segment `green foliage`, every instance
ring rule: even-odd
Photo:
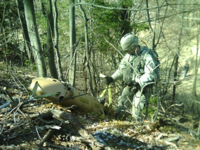
[[[156,109],[152,107],[149,107],[148,110],[148,115],[151,116],[155,113]],[[144,115],[146,113],[146,109],[143,109],[142,112]]]
[[[133,1],[131,0],[120,0],[119,5],[123,7],[132,7],[133,3]]]
[[[89,6],[90,5],[82,5],[86,13],[88,20],[88,30],[90,50],[97,50],[106,55],[112,53],[115,51],[111,45],[107,43],[109,42],[117,48],[119,47],[119,41],[122,36],[122,30],[126,29],[131,32],[133,29],[135,33],[143,30],[148,29],[148,25],[144,24],[139,24],[138,25],[136,21],[132,26],[128,18],[124,20],[122,16],[125,11],[129,15],[130,11],[118,10],[116,9],[110,10],[102,8]],[[61,55],[66,52],[69,42],[69,11],[68,9],[69,5],[69,1],[60,0],[62,1],[57,1],[58,17],[59,46],[60,52]],[[21,27],[16,7],[16,2],[13,0],[10,0],[1,2],[0,10],[2,17],[3,15],[4,5],[6,8],[6,12],[3,22],[5,26],[6,33],[10,34],[15,31],[10,32],[10,30],[17,29],[21,28]],[[46,0],[42,0],[38,2],[34,1],[35,14],[37,26],[39,34],[41,45],[43,47],[45,47],[47,34],[46,33],[47,24],[46,19]],[[82,38],[79,43],[84,43],[80,47],[84,47],[85,42],[84,35],[84,26],[82,17],[82,13],[79,8],[79,6],[76,6],[76,25],[77,41]],[[94,1],[94,4],[99,5],[110,7],[115,7],[130,8],[133,4],[132,0],[122,0],[117,3],[115,2],[106,1],[102,0]],[[22,39],[17,39],[16,41],[12,41],[13,45],[10,49],[10,46],[6,51],[7,54],[16,54],[16,52],[19,57],[22,52],[15,48],[18,47],[17,41]],[[25,60],[25,65],[30,67],[30,61]],[[20,7],[21,8],[20,13],[24,15],[23,6],[22,4]],[[36,65],[31,66],[34,71],[36,70]],[[85,2],[91,3],[91,0],[86,0]],[[11,21],[13,23],[11,28]],[[82,54],[83,52],[78,51]],[[20,36],[21,38],[22,32]]]
[[[105,119],[105,115],[103,114],[101,114],[99,118],[99,120],[100,122],[104,120]]]
[[[31,62],[30,60],[25,60],[25,64],[26,66],[30,66]]]
[[[46,27],[47,29],[46,17],[40,14],[42,13],[37,11],[35,13],[36,18],[36,22],[38,26],[38,30],[40,37],[41,42],[42,46],[44,44],[46,44]]]
[[[158,100],[156,96],[151,96],[149,99],[149,104],[148,111],[148,115],[151,116],[155,113],[156,110],[157,112],[157,99],[159,103],[161,100],[159,97]],[[146,109],[143,109],[142,112],[145,113],[146,111]]]
[[[135,23],[133,23],[131,27],[133,30],[135,34],[141,31],[148,30],[149,30],[149,25],[145,23],[139,23],[141,24]]]
[[[0,1],[0,21],[6,29],[7,31],[10,30],[11,30],[10,26],[12,21],[12,25],[14,28],[11,29],[16,29],[16,28],[19,29],[20,27],[18,19],[18,15],[16,7],[16,2],[13,0],[8,0],[4,1]],[[5,20],[2,20],[3,19]]]
[[[95,46],[101,53],[105,53],[105,55],[107,55],[109,51],[115,51],[112,46],[107,42],[109,42],[115,46],[117,48],[119,48],[119,42],[121,38],[125,33],[130,32],[138,33],[138,32],[149,29],[148,25],[144,23],[138,23],[136,22],[132,23],[130,19],[131,11],[114,9],[113,10],[96,7],[93,7],[87,15],[91,15],[87,18],[92,18],[90,22],[90,28],[92,29],[92,33],[96,36],[90,37],[89,36],[91,44],[92,43],[94,43],[94,41],[98,41],[96,42],[95,42]],[[119,3],[105,2],[104,0],[95,1],[95,5],[100,5],[108,7],[116,7],[127,8],[127,9],[133,6],[133,4],[132,0],[126,0],[117,2]],[[88,8],[92,8],[90,7],[88,6]],[[84,8],[86,7],[85,5]]]
[[[94,112],[88,112],[87,115],[91,117],[98,117],[100,115],[98,113]]]
[[[35,71],[36,71],[37,67],[36,69],[36,65],[32,65],[32,70]]]
[[[104,33],[105,33],[109,32],[105,29],[113,28],[117,28],[118,27],[118,23],[116,22],[118,19],[118,13],[116,13],[116,10],[108,10],[104,11],[101,13],[96,14],[97,19],[98,17],[98,22],[96,23],[100,26],[98,27],[104,27],[104,30],[99,30]],[[109,25],[106,24],[109,23]]]
[[[157,98],[156,96],[151,96],[149,99],[149,104],[153,104],[157,103]],[[161,100],[159,99],[158,99],[159,102]]]

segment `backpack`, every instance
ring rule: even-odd
[[[154,80],[156,81],[160,79],[160,72],[159,74],[160,67],[159,69],[160,65],[160,61],[159,61],[157,52],[153,50],[146,47],[144,47],[146,51],[145,55],[144,56],[147,54],[150,54],[153,58],[154,62],[156,65],[156,67],[153,71],[154,76],[155,76]]]

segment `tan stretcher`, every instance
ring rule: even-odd
[[[32,82],[29,88],[32,91],[35,86],[36,82],[37,82],[38,85],[36,91],[36,95],[41,96],[47,94],[47,95],[50,94],[50,95],[51,96],[45,97],[46,100],[55,104],[57,104],[64,107],[69,107],[73,105],[77,106],[77,110],[78,109],[89,112],[96,112],[101,113],[106,112],[108,111],[108,107],[105,106],[100,103],[96,97],[93,97],[87,94],[88,95],[85,95],[73,87],[68,84],[64,85],[63,83],[56,79],[52,78],[46,78],[40,77],[32,80]],[[53,95],[52,96],[51,94],[52,93],[57,93]]]

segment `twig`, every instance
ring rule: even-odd
[[[0,106],[0,109],[7,107],[10,103],[11,102],[8,102],[4,103],[4,104]]]
[[[24,118],[28,118],[27,117],[20,109],[19,107],[18,109],[16,110],[22,114]]]
[[[173,146],[173,149],[178,149],[176,145],[173,143],[163,140],[158,139],[158,140],[155,141],[158,142],[156,141],[163,142],[167,145],[169,145]]]
[[[28,90],[26,88],[16,76],[15,77],[14,79],[14,76],[10,70],[9,71],[14,81],[18,86],[19,87],[20,87],[17,83],[15,79],[16,78],[18,81],[23,87],[26,91],[28,94]]]
[[[17,109],[17,106],[15,107],[9,112],[8,113],[8,114],[4,116],[3,120],[2,131],[1,129],[0,134],[2,134],[4,128],[5,122],[5,120],[7,117],[9,115],[15,110]]]
[[[42,140],[42,139],[38,131],[37,126],[35,126],[36,132],[40,140]]]
[[[164,141],[167,145],[171,145],[172,146],[176,149],[178,149],[176,145],[173,143],[167,141]]]
[[[7,90],[5,86],[4,89],[3,89],[6,95],[8,95],[8,96],[11,100],[13,103],[14,101],[12,97],[8,91]]]
[[[41,118],[43,117],[40,117],[37,119],[46,124],[51,124],[55,122],[53,121],[46,121],[43,119]]]
[[[80,150],[80,149],[73,147],[72,148],[68,147],[57,146],[53,144],[47,142],[43,143],[45,144],[45,147],[49,147],[54,148],[60,150]]]
[[[199,136],[200,132],[200,120],[199,123],[199,128],[198,126],[197,136]]]
[[[102,149],[105,147],[104,144],[101,143],[97,141],[95,141],[91,139],[87,139],[83,137],[78,137],[72,136],[72,140],[75,141],[84,143],[90,145],[92,148],[97,150]]]
[[[9,72],[17,86],[20,87],[18,83],[16,81],[13,75],[9,69]]]
[[[156,137],[156,140],[158,140],[162,138],[163,136],[162,132],[161,134],[158,135],[158,137]]]
[[[182,106],[183,104],[184,103],[180,104],[174,104],[167,108],[166,111],[170,108],[176,106]]]
[[[20,110],[20,108],[23,103],[24,102],[20,102],[20,98],[18,98],[18,103],[19,101],[17,111],[21,113],[25,119],[26,118],[28,117]]]
[[[11,129],[6,130],[4,133],[8,133],[13,130],[17,128],[22,129],[21,127],[22,125],[24,130],[24,126],[27,124],[32,124],[29,122],[22,122],[22,123],[16,126],[11,128]]]
[[[104,37],[105,41],[113,47],[123,58],[125,56],[111,43]]]
[[[162,109],[165,114],[166,112],[161,103],[160,101],[161,110]]]
[[[42,146],[44,142],[48,140],[53,133],[55,131],[51,129],[49,129],[47,133],[46,133],[42,139],[42,141],[38,144],[37,145],[38,147]]]
[[[200,102],[192,99],[190,97],[189,101],[194,101],[192,102],[199,103],[200,105]]]
[[[130,131],[134,133],[138,133],[137,132],[131,129],[127,129]]]
[[[164,139],[164,141],[170,142],[175,141],[179,139],[180,139],[180,135],[177,136]]]

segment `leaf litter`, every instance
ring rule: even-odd
[[[9,79],[1,78],[0,89],[0,149],[48,149],[46,148],[56,149],[124,149],[130,150],[131,149],[198,149],[200,145],[199,142],[199,119],[195,119],[192,123],[188,116],[184,116],[179,113],[174,113],[159,111],[157,120],[153,121],[149,120],[145,120],[141,123],[137,123],[131,119],[127,121],[121,121],[113,119],[113,114],[106,115],[91,113],[84,113],[72,108],[64,108],[47,102],[41,98],[37,98],[31,97],[31,93],[25,88],[31,82],[31,78],[27,77],[26,80],[21,80],[21,84],[12,78]]]

